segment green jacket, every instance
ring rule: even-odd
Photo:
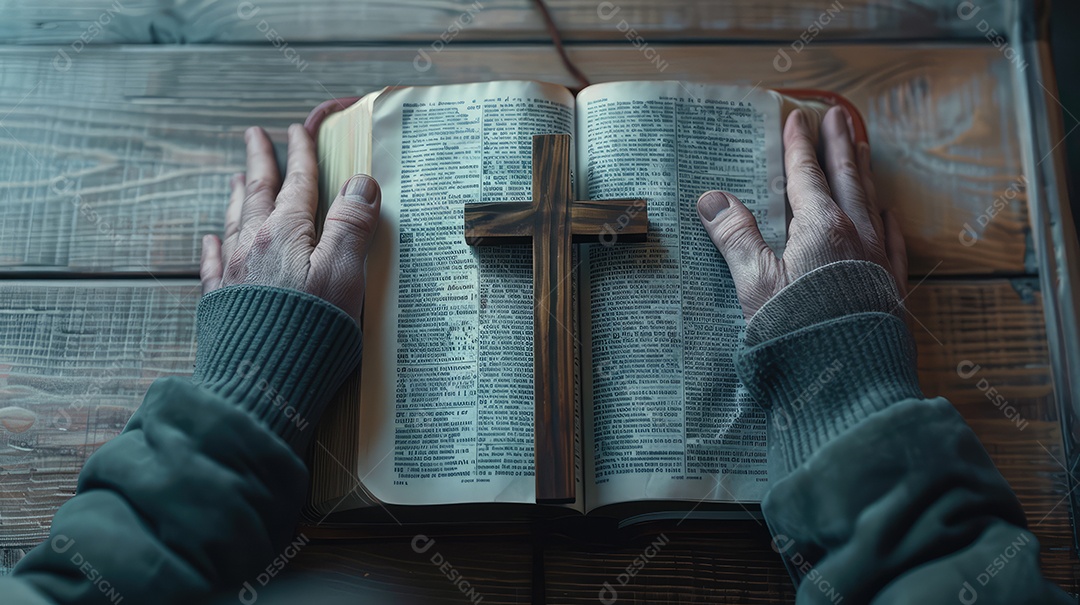
[[[1064,603],[1073,601],[1040,576],[1037,541],[1027,530],[1019,503],[970,429],[945,399],[923,400],[916,380],[913,338],[896,312],[898,300],[883,270],[867,263],[836,263],[801,278],[767,303],[748,326],[746,348],[736,356],[740,377],[769,414],[770,493],[762,505],[776,548],[798,584],[798,603]],[[361,335],[354,322],[337,308],[308,294],[266,287],[231,286],[205,296],[198,309],[199,340],[194,377],[157,380],[123,432],[91,456],[79,477],[77,494],[56,512],[49,538],[25,556],[9,578],[0,578],[0,593],[7,604],[203,602],[216,592],[245,603],[264,598],[276,585],[260,581],[299,548],[294,534],[309,479],[302,457],[325,404],[360,359]],[[837,289],[854,287],[851,301],[830,301]]]

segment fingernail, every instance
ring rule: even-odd
[[[358,175],[350,178],[345,184],[341,192],[344,197],[356,201],[369,205],[374,205],[378,194],[378,186],[375,180],[368,176]]]
[[[831,117],[838,114],[840,122],[837,127],[841,130],[840,134],[846,135],[850,137],[849,122],[848,115],[845,108],[840,105],[835,105],[827,112],[826,117],[834,121],[835,122],[836,118]]]
[[[698,212],[701,216],[709,221],[715,220],[720,214],[730,206],[730,202],[725,194],[719,191],[708,191],[699,198],[697,205]]]

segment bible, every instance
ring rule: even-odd
[[[629,523],[662,518],[754,516],[767,489],[765,417],[736,378],[732,359],[745,324],[728,269],[697,219],[696,200],[705,190],[720,189],[735,193],[755,215],[765,240],[781,255],[786,233],[782,124],[789,111],[802,106],[814,126],[833,103],[848,106],[857,138],[867,137],[857,111],[844,98],[822,91],[787,91],[687,82],[614,82],[585,87],[577,96],[563,86],[539,82],[506,81],[421,87],[391,87],[360,98],[323,103],[308,121],[317,136],[323,213],[344,181],[356,173],[372,174],[382,186],[381,220],[368,258],[363,361],[320,423],[312,456],[312,489],[307,515],[318,521],[348,523],[520,520],[541,515],[595,515]],[[537,506],[534,454],[532,247],[528,244],[484,247],[468,246],[463,227],[466,204],[533,200],[533,136],[569,134],[571,183],[576,200],[645,199],[648,205],[648,232],[643,243],[619,242],[618,219],[594,240],[574,247],[572,266],[573,325],[564,326],[574,344],[574,435],[568,442],[574,462],[575,502]]]

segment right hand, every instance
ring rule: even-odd
[[[233,176],[231,197],[227,211],[224,242],[214,235],[204,236],[200,272],[204,294],[229,285],[252,284],[294,289],[315,295],[337,306],[355,319],[359,319],[363,304],[365,284],[364,272],[367,255],[379,218],[381,195],[377,182],[370,176],[356,175],[347,181],[328,211],[321,237],[317,238],[315,220],[318,198],[318,174],[315,142],[309,131],[298,124],[288,130],[289,142],[286,176],[283,181],[278,170],[271,141],[262,128],[251,128],[245,134],[247,145],[247,172]]]
[[[783,134],[788,197],[792,211],[788,242],[782,258],[778,258],[764,241],[753,214],[733,194],[717,191],[703,193],[697,204],[699,217],[710,237],[729,265],[739,300],[748,321],[769,298],[799,277],[824,265],[841,260],[866,260],[877,263],[891,272],[901,295],[906,295],[907,257],[898,221],[892,213],[878,209],[871,173],[869,145],[862,143],[855,150],[848,112],[842,107],[834,107],[825,114],[822,125],[824,171],[818,161],[815,144],[803,112],[797,109],[789,115]]]

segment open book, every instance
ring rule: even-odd
[[[845,102],[828,93],[784,93],[756,88],[672,82],[621,82],[590,86],[575,96],[563,86],[537,82],[504,82],[384,89],[327,116],[317,130],[323,210],[353,173],[372,173],[383,187],[382,218],[367,265],[363,358],[358,378],[347,385],[321,425],[313,463],[311,515],[354,521],[439,521],[507,518],[549,513],[606,515],[626,522],[669,516],[747,516],[767,491],[765,418],[736,379],[732,358],[745,325],[728,269],[697,219],[696,199],[710,188],[734,192],[755,214],[765,239],[780,253],[786,230],[781,119],[797,105],[820,117],[831,102]],[[560,507],[535,505],[531,246],[472,248],[463,239],[463,205],[470,202],[531,201],[531,136],[564,132],[573,136],[572,170],[578,199],[646,198],[650,223],[647,243],[605,242],[578,246],[576,254],[577,357],[577,502]]]

